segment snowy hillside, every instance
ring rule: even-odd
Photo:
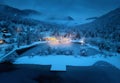
[[[120,33],[119,35],[120,31],[120,20],[119,22],[120,18],[120,8],[118,8],[114,10],[109,12],[109,13],[106,14],[102,16],[97,18],[97,19],[92,22],[85,24],[74,27],[76,28],[83,33],[84,33],[84,36],[88,38],[89,38],[89,42],[91,42],[93,44],[98,46],[98,44],[103,43],[104,45],[102,46],[106,48],[103,49],[109,50],[110,50],[110,49],[115,51],[116,50],[118,52],[120,52],[119,49],[120,51]]]
[[[0,0],[0,83],[7,83],[11,82],[12,83],[91,83],[120,83],[120,0]]]
[[[100,55],[104,57],[111,57],[116,56],[116,54],[120,53],[120,34],[119,36],[120,30],[120,20],[120,12],[119,14],[120,8],[117,9],[110,12],[109,13],[98,18],[92,22],[85,24],[77,26],[68,26],[66,25],[67,23],[73,25],[75,21],[74,17],[70,16],[64,17],[55,18],[51,18],[48,20],[51,20],[55,21],[54,23],[47,20],[41,21],[36,19],[30,18],[30,14],[38,14],[42,15],[38,12],[33,10],[26,9],[28,10],[21,10],[4,5],[0,5],[0,13],[1,11],[0,20],[0,36],[1,34],[0,41],[0,49],[1,57],[8,56],[9,58],[9,54],[11,51],[15,51],[15,56],[11,57],[19,60],[20,57],[29,56],[29,57],[38,55],[43,56],[48,55],[46,56],[60,55],[76,57],[80,56],[84,57],[88,57],[98,55]],[[24,47],[26,48],[29,44],[31,46],[34,42],[38,42],[41,44],[34,48],[29,50],[23,51],[20,50],[21,53],[17,55],[16,50],[14,49]],[[81,22],[78,19],[77,22]],[[59,18],[59,24],[58,22],[57,24],[58,20]],[[64,22],[64,23],[61,22],[65,21]],[[41,43],[41,41],[42,42],[42,46]],[[4,11],[6,12],[1,12]],[[9,13],[4,13],[7,12]],[[104,59],[99,59],[102,60]]]
[[[9,18],[9,16],[12,17],[21,17],[31,15],[40,15],[40,13],[34,10],[22,10],[5,5],[1,4],[0,5],[0,11],[1,15],[6,16],[6,14]]]

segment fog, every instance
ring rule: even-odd
[[[118,7],[120,7],[120,0],[0,0],[0,3],[9,5],[10,6],[21,9],[33,9],[43,13],[43,14],[47,16],[51,16],[51,17],[53,16],[58,17],[71,16],[75,19],[77,20],[80,19],[85,19],[89,17],[100,16]]]

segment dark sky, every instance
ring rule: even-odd
[[[53,15],[53,16],[56,15],[60,16],[69,15],[73,16],[77,18],[80,17],[78,18],[83,18],[95,16],[99,16],[104,14],[118,7],[120,7],[120,0],[0,0],[0,3],[5,4],[21,9],[32,9],[40,11],[44,13],[44,14]]]

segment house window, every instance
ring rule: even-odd
[[[4,40],[0,40],[0,44],[3,44],[4,42]]]

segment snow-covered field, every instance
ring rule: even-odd
[[[120,61],[120,56],[116,56],[104,58],[105,57],[100,57],[99,53],[98,55],[97,55],[93,57],[94,56],[86,57],[78,57],[70,56],[60,55],[56,56],[52,55],[48,56],[36,56],[32,57],[26,56],[19,58],[15,60],[14,64],[32,64],[47,65],[51,65],[51,70],[58,71],[56,70],[62,71],[66,71],[66,66],[90,66],[97,62],[98,61],[105,61],[111,64],[119,69],[120,69],[120,63],[119,65]],[[104,67],[104,66],[105,65],[101,66]]]
[[[0,61],[5,57],[10,55],[10,54],[16,50],[18,50],[31,47],[34,46],[41,44],[43,44],[47,42],[45,41],[38,41],[40,42],[35,42],[29,45],[20,46],[19,49],[16,45],[10,52],[9,51],[6,55],[3,50],[2,52],[1,50],[0,54],[1,52],[0,57]],[[0,45],[0,47],[5,47],[2,49],[6,49],[4,48],[10,46],[6,44],[4,45]]]
[[[68,49],[68,48],[73,50],[73,54],[71,56],[65,55],[61,55],[63,54],[58,55],[53,53],[46,56],[42,56],[41,54],[36,54],[42,51],[39,50],[42,50],[43,52],[43,49],[46,50],[45,48],[46,48],[50,45],[46,43],[48,42],[36,42],[30,45],[26,46],[21,46],[20,48],[16,48],[16,49],[20,49],[33,46],[36,45],[37,45],[36,47],[29,50],[21,55],[22,56],[24,57],[15,58],[17,59],[15,60],[14,64],[30,64],[47,65],[51,65],[51,71],[67,71],[66,66],[90,66],[97,62],[98,61],[105,61],[111,64],[119,69],[120,69],[120,55],[118,54],[111,53],[113,54],[111,55],[116,55],[118,56],[106,57],[106,58],[102,56],[99,52],[99,49],[97,47],[89,45],[90,44],[82,45],[76,43],[74,43],[79,41],[72,41],[73,43],[69,45],[65,45],[59,46],[57,47],[58,51],[60,49]],[[83,49],[83,48],[88,50],[87,53],[89,56],[86,57],[82,56],[79,54],[77,53],[81,50],[79,49]],[[52,48],[54,48],[57,46],[52,46]],[[104,67],[104,66],[105,65],[101,66]]]
[[[5,48],[9,47],[9,44],[5,44],[1,45],[0,43],[0,58],[4,56],[5,54]]]

